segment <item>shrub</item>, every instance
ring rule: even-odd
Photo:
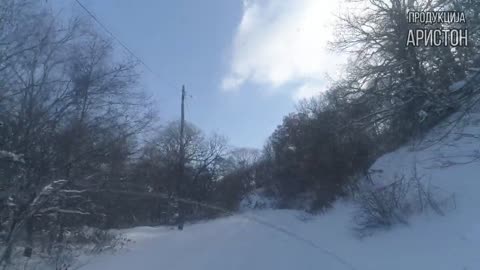
[[[376,189],[372,181],[363,182],[354,196],[354,200],[357,205],[357,209],[354,215],[355,230],[360,237],[367,236],[380,229],[388,229],[395,225],[400,224],[407,225],[410,216],[428,211],[432,211],[437,214],[444,215],[444,211],[453,197],[449,195],[446,199],[440,200],[437,194],[432,191],[432,186],[426,187],[422,182],[422,178],[418,176],[415,169],[414,174],[408,180],[404,176],[398,177],[390,184]]]
[[[120,234],[100,229],[83,227],[81,230],[73,231],[65,231],[64,234],[63,240],[53,243],[51,250],[46,253],[40,253],[39,255],[43,260],[47,266],[53,269],[64,270],[75,269],[75,267],[79,262],[78,258],[83,255],[94,255],[106,252],[114,252],[125,247],[125,246],[130,240]]]

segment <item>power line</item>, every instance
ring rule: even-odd
[[[123,42],[111,31],[110,31],[106,25],[101,22],[93,12],[89,10],[86,6],[82,4],[80,0],[75,0],[75,1],[93,20],[106,32],[126,51],[132,56],[140,63],[151,73],[161,80],[165,82],[170,86],[176,89],[178,88],[175,84],[171,82],[154,72],[152,68],[148,65],[138,56]]]

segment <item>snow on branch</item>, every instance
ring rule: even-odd
[[[21,155],[15,154],[15,153],[3,150],[0,150],[0,160],[5,160],[13,162],[24,163],[23,156]]]
[[[57,180],[45,186],[31,204],[32,208],[33,207],[42,203],[46,201],[48,201],[49,197],[54,193],[60,190],[63,186],[67,184],[68,180]]]
[[[48,207],[50,208],[46,208],[39,211],[39,213],[43,213],[54,212],[68,214],[85,215],[90,215],[91,213],[78,210],[64,209],[62,209],[58,207]]]

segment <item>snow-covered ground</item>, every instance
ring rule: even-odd
[[[279,270],[308,269],[342,270],[346,269],[373,270],[433,269],[438,270],[475,270],[480,268],[480,161],[469,162],[480,150],[480,116],[474,113],[463,128],[457,126],[444,141],[427,148],[428,141],[444,134],[447,128],[435,128],[422,144],[415,147],[408,145],[379,159],[371,168],[375,170],[374,179],[378,184],[393,180],[394,176],[411,174],[416,161],[418,175],[423,176],[422,181],[445,198],[455,198],[455,208],[448,209],[445,216],[428,213],[411,217],[408,225],[399,225],[387,231],[380,231],[368,237],[360,239],[354,235],[352,218],[356,206],[350,201],[339,201],[325,215],[311,216],[301,211],[262,209],[202,223],[186,226],[182,232],[163,227],[154,228],[142,227],[124,231],[127,236],[135,241],[128,249],[113,255],[104,255],[94,258],[81,268],[85,270],[130,270],[134,269],[151,270],[156,269],[181,270],[194,269],[215,270],[236,269],[240,270],[271,269]]]

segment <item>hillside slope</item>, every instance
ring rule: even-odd
[[[126,235],[135,241],[128,249],[114,255],[105,255],[92,259],[81,269],[92,270],[168,269],[173,270],[197,269],[214,270],[234,269],[243,270],[321,269],[336,270],[353,269],[364,270],[402,270],[406,269],[465,270],[480,269],[480,195],[480,161],[475,160],[480,152],[480,113],[474,113],[453,129],[441,143],[431,143],[448,131],[449,127],[438,127],[432,130],[422,143],[406,146],[382,157],[371,167],[375,172],[373,179],[378,184],[386,184],[400,174],[407,176],[413,172],[414,164],[423,181],[444,198],[454,198],[455,208],[445,209],[445,216],[429,213],[410,217],[408,225],[399,225],[387,231],[379,231],[371,236],[360,239],[354,236],[352,217],[356,206],[350,201],[339,201],[325,215],[311,216],[298,211],[284,210],[261,210],[188,226],[182,232],[163,227],[154,228],[144,227],[127,230]]]

